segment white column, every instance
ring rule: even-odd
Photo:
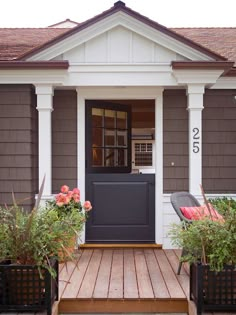
[[[84,97],[80,96],[79,89],[80,88],[76,89],[77,93],[77,179],[78,187],[80,190],[81,196],[81,200],[85,202],[85,148],[85,101]],[[85,241],[85,229],[81,234],[81,238],[78,243],[84,243]]]
[[[45,175],[45,182],[43,194],[44,197],[50,197],[52,193],[52,146],[51,123],[51,113],[53,109],[53,103],[52,99],[53,95],[53,87],[49,85],[36,85],[37,102],[38,116],[39,150],[39,188]]]
[[[203,105],[204,85],[195,85],[189,84],[187,90],[188,100],[189,122],[189,192],[196,196],[201,195],[200,184],[202,184],[202,113]]]
[[[155,100],[155,241],[158,245],[163,243],[163,89],[160,89],[159,93]]]

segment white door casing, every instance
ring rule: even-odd
[[[162,244],[162,224],[163,220],[162,215],[163,177],[163,131],[162,114],[163,100],[162,95],[163,89],[159,87],[153,88],[154,87],[136,88],[130,87],[104,88],[106,87],[98,88],[77,88],[77,100],[78,102],[77,107],[78,115],[77,119],[78,141],[78,154],[77,158],[78,172],[78,186],[81,192],[81,199],[84,200],[85,194],[85,102],[87,99],[92,100],[97,100],[101,99],[105,100],[118,99],[116,100],[129,99],[155,99],[155,137],[156,141],[155,148],[155,154],[156,158],[155,163],[156,174],[155,197],[155,227],[156,243]],[[85,230],[81,238],[81,242],[85,243]]]

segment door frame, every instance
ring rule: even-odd
[[[85,177],[86,173],[85,164],[85,117],[85,100],[108,100],[141,99],[151,99],[155,100],[155,184],[155,240],[156,244],[163,244],[163,165],[163,89],[162,87],[131,87],[121,86],[119,87],[79,87],[76,89],[77,93],[77,168],[77,178],[78,186],[80,189],[81,195],[81,199],[85,201]],[[85,230],[81,236],[80,243],[85,243]]]

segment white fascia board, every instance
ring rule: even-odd
[[[126,72],[106,73],[88,72],[86,73],[71,73],[67,78],[64,83],[64,85],[69,86],[177,86],[176,80],[173,77],[171,73],[161,73],[163,74],[152,72]]]
[[[101,99],[115,99],[119,100],[126,99],[154,99],[160,94],[163,89],[162,87],[146,87],[144,86],[143,88],[137,87],[102,87],[94,87],[92,88],[88,86],[86,87],[79,87],[77,88],[79,95],[82,95],[84,99],[92,99],[96,100]]]
[[[172,73],[172,68],[170,64],[168,63],[149,63],[151,64],[145,63],[132,64],[126,63],[128,64],[122,63],[112,63],[106,64],[108,63],[93,64],[89,63],[87,64],[83,63],[79,64],[78,63],[74,63],[69,65],[68,72],[71,73],[116,73],[131,72],[129,73],[136,72],[134,73],[141,72],[148,72],[153,73],[151,72],[160,73]]]
[[[225,70],[194,70],[188,69],[190,70],[173,70],[173,74],[176,79],[178,84],[215,84],[218,79],[223,72]]]
[[[236,89],[236,77],[222,77],[220,78],[219,78],[215,84],[210,88],[212,89]]]
[[[55,86],[56,85],[62,85],[67,75],[67,70],[29,70],[16,69],[12,70],[0,70],[0,84],[51,84]]]
[[[122,12],[118,12],[96,23],[95,24],[80,31],[72,35],[36,54],[26,59],[26,60],[30,61],[43,60],[50,60],[84,43],[89,40],[98,36],[105,32],[106,32],[117,26],[122,26],[144,37],[149,39],[157,44],[162,46],[179,54],[191,60],[205,60],[210,61],[214,59],[207,55],[155,29]]]
[[[69,75],[63,84],[70,86],[70,85],[75,86],[152,86],[156,85],[163,86],[175,86],[178,84],[172,74],[172,67],[168,64],[134,64],[130,65],[118,64],[76,64],[69,67],[68,71]]]

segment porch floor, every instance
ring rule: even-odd
[[[188,313],[189,272],[188,267],[184,265],[179,276],[175,274],[178,267],[180,251],[174,250],[166,250],[147,248],[148,249],[136,248],[117,248],[115,249],[84,249],[79,252],[77,263],[69,262],[70,263],[60,265],[59,284],[59,313],[165,313]]]

